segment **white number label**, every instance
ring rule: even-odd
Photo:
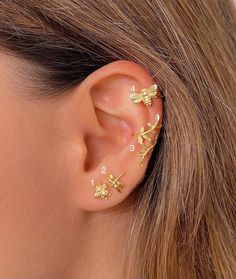
[[[130,145],[130,150],[131,152],[135,151],[135,146],[134,145]]]
[[[94,179],[91,179],[91,183],[93,187],[94,185]]]
[[[105,166],[104,165],[101,169],[101,173],[104,174],[108,171],[107,170]]]

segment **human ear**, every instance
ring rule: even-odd
[[[77,177],[75,179],[75,200],[78,207],[87,211],[96,211],[110,208],[124,201],[142,179],[145,173],[149,158],[147,155],[143,162],[141,166],[141,159],[137,154],[142,151],[141,137],[139,137],[139,143],[137,135],[142,127],[147,130],[151,128],[150,124],[157,124],[156,136],[160,129],[162,121],[162,99],[157,97],[149,100],[152,105],[148,106],[140,100],[136,103],[130,98],[131,88],[137,92],[144,88],[148,88],[157,83],[146,70],[138,64],[130,61],[123,60],[119,60],[106,65],[93,72],[78,86],[72,90],[71,94],[78,97],[80,106],[71,108],[73,111],[73,121],[78,120],[82,141],[80,141],[81,149],[80,166]],[[109,192],[110,195],[100,195],[97,187],[98,183],[103,184],[103,194]],[[113,184],[115,178],[120,178]],[[147,145],[152,143],[147,141]]]

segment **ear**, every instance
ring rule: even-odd
[[[152,99],[152,105],[148,107],[142,102],[135,103],[130,99],[131,87],[135,88],[135,91],[139,92],[144,88],[148,88],[153,84],[157,83],[144,68],[133,62],[124,60],[120,60],[111,63],[100,68],[91,74],[78,86],[72,90],[71,94],[78,97],[80,106],[76,108],[72,108],[73,121],[78,124],[81,135],[80,148],[81,152],[80,161],[80,166],[75,181],[74,190],[75,202],[79,208],[88,211],[95,211],[107,209],[115,206],[125,200],[143,178],[149,159],[147,155],[141,167],[141,157],[136,155],[144,149],[138,141],[137,133],[139,133],[142,126],[145,130],[150,129],[149,123],[154,124],[156,113],[160,117],[158,124],[159,130],[162,123],[162,99],[157,97]],[[107,199],[95,197],[96,186],[99,182],[107,186],[110,194]],[[112,187],[111,181],[120,176],[118,188]],[[150,147],[150,142],[146,139],[145,145]],[[158,94],[161,92],[157,89]]]

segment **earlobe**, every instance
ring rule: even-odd
[[[161,93],[157,84],[145,70],[138,64],[128,61],[118,61],[107,65],[92,73],[82,85],[83,89],[91,99],[90,103],[94,111],[94,130],[101,130],[102,132],[99,136],[91,130],[90,124],[90,130],[85,132],[86,136],[84,138],[87,149],[87,156],[84,162],[84,172],[81,176],[81,180],[78,199],[78,206],[88,211],[94,211],[101,210],[112,207],[121,202],[128,196],[142,179],[144,175],[148,160],[157,141],[161,126],[162,108]],[[87,118],[91,117],[88,113]]]

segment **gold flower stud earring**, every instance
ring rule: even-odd
[[[105,183],[98,182],[95,187],[95,191],[94,196],[95,198],[108,199],[108,198],[111,194],[109,190],[109,186]]]
[[[143,163],[146,156],[149,157],[150,157],[158,138],[159,134],[159,129],[163,126],[158,124],[160,118],[159,114],[156,114],[154,124],[149,123],[147,124],[149,128],[145,131],[145,128],[142,126],[139,133],[135,133],[136,136],[137,134],[137,140],[139,145],[141,145],[142,149],[137,155],[137,156],[141,157],[140,165],[143,166]]]
[[[160,87],[156,84],[154,84],[148,88],[145,88],[140,91],[142,92],[136,92],[134,86],[134,84],[131,88],[130,99],[136,104],[142,102],[144,103],[146,107],[150,107],[152,104],[152,99],[155,98],[161,98],[165,97],[161,94]],[[159,95],[158,93],[159,91]]]

